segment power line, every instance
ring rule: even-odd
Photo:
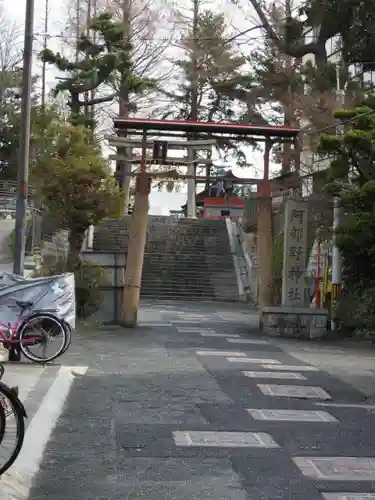
[[[306,131],[301,131],[300,134],[307,135],[312,135],[323,132],[332,128],[354,122],[356,120],[361,117],[368,116],[375,113],[375,110],[370,110],[345,120],[340,120],[334,124],[329,125],[323,128],[313,131],[308,132]]]
[[[256,26],[232,36],[224,41],[228,43],[238,37],[243,36],[247,33],[255,29],[263,29],[260,27]],[[54,35],[46,34],[47,38],[62,38],[68,40],[76,40],[76,37],[72,36],[67,36],[61,33],[62,34],[52,34]],[[155,36],[151,36],[146,38],[149,40],[156,40],[158,41],[163,40],[167,41],[170,40],[170,36],[160,37]],[[260,34],[249,39],[255,41],[261,39],[270,39],[266,34]],[[212,40],[216,40],[220,37],[196,37],[197,39]],[[304,41],[316,41],[316,37],[312,36],[307,36],[309,37],[304,37]],[[34,33],[34,37],[44,37],[45,35],[41,33]],[[192,39],[194,37],[188,37]]]

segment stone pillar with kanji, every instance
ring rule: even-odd
[[[282,305],[261,308],[260,321],[260,328],[265,335],[303,339],[314,339],[323,337],[327,332],[327,321],[328,313],[325,309],[309,307],[310,297],[310,290],[306,278],[307,270],[308,202],[299,201],[290,199],[286,201],[284,236],[284,253],[282,283]]]
[[[303,201],[298,201],[290,199],[286,202],[284,230],[284,251],[282,281],[282,306],[305,307],[309,301],[309,290],[306,284],[307,250],[308,203]]]

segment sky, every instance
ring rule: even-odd
[[[202,6],[215,10],[224,11],[229,22],[232,26],[233,33],[237,33],[245,30],[252,26],[255,15],[249,11],[249,3],[245,0],[242,8],[241,0],[234,3],[229,0],[208,0]],[[66,33],[67,3],[60,0],[47,0],[49,14],[48,47],[54,50],[61,50],[62,38]],[[152,192],[150,196],[150,213],[157,215],[168,215],[169,210],[178,210],[186,201],[186,187],[183,186],[179,193]],[[37,59],[38,52],[42,49],[46,0],[35,0],[34,33],[34,59],[33,64],[35,73],[41,74],[41,66]],[[22,30],[25,16],[25,0],[0,0],[4,5],[8,18],[16,23],[19,28],[19,36],[15,43],[23,44]],[[228,170],[230,167],[235,175],[243,177],[254,177],[259,176],[262,169],[262,152],[253,152],[250,148],[246,153],[248,157],[248,161],[253,164],[255,168],[240,168],[236,167],[234,160],[228,162]],[[51,67],[47,67],[47,88],[52,89],[56,82],[56,73]],[[172,0],[174,8],[189,5],[186,0]],[[168,0],[152,0],[161,2],[171,4]],[[257,39],[257,33],[252,32],[252,39]],[[239,38],[237,42],[242,43],[246,38]],[[223,165],[222,160],[219,165]],[[218,158],[213,157],[214,161]]]

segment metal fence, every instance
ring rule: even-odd
[[[27,209],[26,238],[26,255],[32,255],[40,251],[41,241],[40,224],[41,214],[41,210],[37,205],[35,201],[35,190],[31,187],[28,192]],[[17,194],[17,183],[13,181],[0,181],[0,219],[11,221],[15,221]],[[14,229],[14,225],[8,224],[8,229],[10,233],[8,236],[9,242],[9,252],[11,252],[11,245],[12,233]]]

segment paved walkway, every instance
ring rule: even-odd
[[[323,500],[371,500],[375,499],[375,455],[374,406],[366,406],[363,393],[341,380],[287,352],[289,343],[269,341],[255,334],[256,316],[248,312],[202,305],[165,303],[154,305],[147,304],[142,313],[143,327],[133,331],[111,329],[82,333],[63,359],[71,366],[90,365],[86,375],[75,374],[73,385],[51,438],[46,447],[43,461],[29,493],[29,500],[124,500],[162,499],[167,500],[282,500],[286,499]],[[306,355],[320,357],[317,353],[309,351]]]

